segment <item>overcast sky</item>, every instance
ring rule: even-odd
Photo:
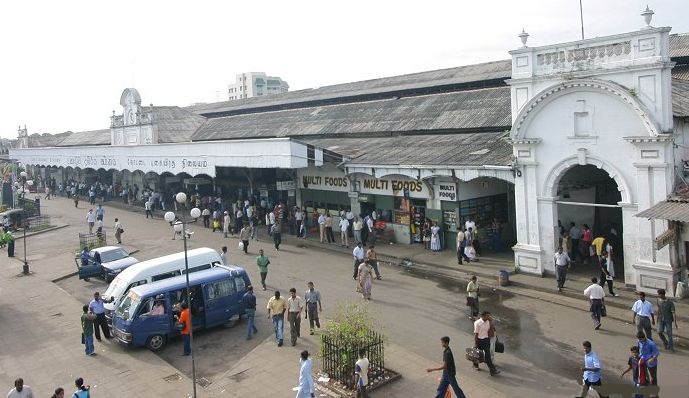
[[[108,128],[112,109],[121,114],[119,99],[124,88],[135,87],[140,92],[143,104],[186,106],[193,103],[227,100],[227,87],[239,72],[260,71],[285,79],[294,90],[509,58],[508,51],[521,45],[517,36],[523,26],[530,35],[528,45],[536,46],[580,39],[579,0],[385,1],[380,0],[318,1],[151,1],[75,1],[38,1],[3,1],[0,7],[1,64],[0,69],[0,137],[15,138],[18,125],[27,125],[30,133],[54,133]],[[640,14],[648,1],[630,0],[583,0],[586,38],[632,31],[644,26]],[[689,13],[686,0],[650,0],[649,5],[655,12],[652,26],[671,26],[674,33],[689,32]]]

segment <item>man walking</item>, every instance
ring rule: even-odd
[[[660,353],[654,342],[645,335],[643,331],[638,331],[637,335],[640,359],[639,364],[640,385],[648,385],[657,386],[657,359]],[[650,381],[646,379],[646,371],[650,377]]]
[[[374,271],[376,275],[376,279],[381,280],[382,278],[378,269],[378,266],[377,255],[374,249],[374,245],[370,245],[366,253],[366,261],[370,264]]]
[[[325,239],[325,224],[326,218],[324,214],[319,214],[318,220],[319,230],[320,243],[324,243]]]
[[[224,237],[227,238],[228,238],[228,234],[230,230],[230,224],[231,220],[228,212],[226,211],[224,211],[223,220],[223,229]]]
[[[490,322],[490,312],[484,311],[479,319],[474,322],[474,327],[475,347],[479,349],[483,350],[486,364],[489,368],[491,377],[500,373],[500,371],[496,369],[492,361],[490,349],[490,337],[489,333],[491,325]],[[473,364],[475,370],[480,370],[478,362]]]
[[[577,255],[579,251],[579,246],[582,233],[581,229],[573,222],[570,223],[569,235],[572,243],[571,248],[571,253],[569,253],[570,258],[572,261],[576,261]]]
[[[261,277],[261,281],[262,287],[265,292],[266,289],[266,283],[265,281],[267,276],[268,270],[268,265],[271,263],[268,257],[264,255],[263,249],[259,249],[259,255],[256,259],[256,261],[259,271]]]
[[[89,356],[96,355],[94,347],[93,339],[94,329],[94,320],[96,319],[96,315],[89,311],[89,306],[84,304],[83,309],[83,313],[81,316],[81,323],[83,339],[83,343],[85,346],[85,354]]]
[[[295,346],[298,338],[300,337],[301,314],[304,308],[304,300],[296,294],[296,288],[291,288],[289,292],[290,292],[290,296],[287,300],[288,317],[288,321],[290,326],[290,332],[291,342],[292,346]]]
[[[353,250],[353,262],[354,266],[353,279],[357,280],[358,272],[358,268],[360,264],[364,261],[365,257],[365,253],[361,242],[358,242],[356,246]],[[346,234],[343,235],[346,237]]]
[[[474,274],[467,285],[466,291],[467,293],[467,304],[470,308],[471,313],[470,320],[475,321],[479,314],[479,301],[478,297],[479,289],[477,282],[477,278]]]
[[[113,338],[110,334],[109,328],[105,317],[105,313],[104,302],[112,302],[112,300],[108,301],[103,300],[100,296],[99,292],[94,292],[94,298],[89,304],[88,308],[91,313],[95,314],[96,318],[94,323],[95,335],[97,340],[101,342],[101,337],[99,327],[99,325],[103,332],[103,336],[107,339]]]
[[[346,218],[342,217],[340,220],[339,224],[341,236],[341,245],[344,246],[349,247],[348,242],[348,236],[349,222]]]
[[[326,235],[328,243],[333,243],[336,241],[335,240],[332,228],[333,220],[331,215],[326,211],[327,215],[326,216],[324,226],[325,224]]]
[[[466,255],[465,251],[466,245],[466,240],[465,233],[461,227],[458,227],[457,230],[456,244],[457,250],[457,255],[458,265],[463,265],[463,260],[469,263],[471,259]]]
[[[370,363],[368,358],[366,358],[366,349],[362,348],[358,350],[358,359],[355,364],[356,387],[355,398],[367,398],[368,396],[366,390],[369,382],[368,378],[368,374],[369,368]]]
[[[191,327],[191,321],[189,307],[187,302],[183,301],[181,304],[181,309],[182,309],[178,318],[179,323],[183,324],[183,328],[180,332],[183,340],[183,355],[187,356],[191,354],[191,339],[190,335]]]
[[[240,240],[242,243],[243,251],[248,255],[248,251],[249,241],[251,237],[251,227],[247,224],[245,224],[242,228],[240,232]]]
[[[279,247],[281,243],[281,221],[277,221],[272,225],[271,229],[271,233],[274,243],[274,245],[275,249],[279,251]]]
[[[310,335],[314,335],[314,325],[320,329],[319,312],[322,312],[321,295],[320,291],[314,288],[314,283],[310,281],[307,284],[308,289],[305,293],[306,309],[306,315],[309,321],[310,329]]]
[[[562,247],[559,247],[557,252],[555,254],[555,259],[557,286],[558,292],[562,292],[566,279],[567,271],[570,267],[571,261],[569,255],[565,252],[564,252]]]
[[[247,292],[243,296],[243,300],[245,304],[245,310],[247,318],[247,335],[246,339],[248,340],[252,339],[253,334],[257,333],[257,329],[255,325],[256,303],[256,298],[253,292],[253,288],[250,284],[247,288]]]
[[[14,383],[15,387],[8,392],[7,398],[34,398],[34,396],[31,387],[27,385],[24,385],[23,378],[17,378]]]
[[[93,231],[93,229],[95,222],[95,215],[93,209],[90,209],[87,214],[86,217],[86,221],[89,229],[89,233],[90,235]]]
[[[639,292],[639,299],[633,304],[632,309],[634,313],[632,320],[632,324],[636,324],[637,332],[644,332],[647,338],[652,339],[652,325],[655,325],[655,318],[652,304],[646,300],[644,292]]]
[[[144,203],[146,217],[148,220],[149,216],[152,218],[153,218],[152,208],[152,204],[151,200],[146,200],[145,205]]]
[[[453,354],[449,346],[450,339],[447,335],[440,339],[443,350],[443,365],[437,368],[428,368],[426,372],[442,371],[442,375],[437,390],[436,398],[445,398],[448,386],[452,387],[455,397],[460,398],[466,398],[456,379],[456,369]]]
[[[590,307],[591,317],[594,323],[595,330],[598,330],[601,326],[601,313],[604,303],[605,293],[603,289],[598,283],[596,276],[591,279],[592,284],[584,290],[584,294],[590,301]]]
[[[222,246],[220,254],[220,257],[223,265],[228,265],[228,257],[227,246]]]
[[[280,297],[280,292],[275,290],[274,296],[269,299],[267,306],[268,318],[272,318],[272,322],[278,347],[282,347],[283,343],[284,321],[284,314],[286,310],[286,303],[284,299]]]
[[[585,341],[582,343],[585,354],[584,359],[584,365],[581,369],[583,372],[582,392],[578,398],[586,397],[591,386],[594,386],[593,389],[602,385],[601,378],[601,365],[597,354],[592,351],[590,341]],[[599,392],[599,396],[603,398],[603,397]]]
[[[676,329],[677,327],[674,302],[666,297],[666,293],[665,289],[658,289],[657,292],[659,296],[657,300],[658,314],[658,333],[666,349],[674,353],[673,332],[673,322]],[[667,330],[667,337],[664,335]]]
[[[103,221],[104,219],[104,209],[101,204],[98,204],[98,205],[95,212],[96,216],[96,220]]]

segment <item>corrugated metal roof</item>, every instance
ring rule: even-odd
[[[681,34],[674,34],[670,35],[670,55],[672,58],[679,57],[685,57],[689,56],[689,33],[683,33]]]
[[[55,146],[63,147],[68,146],[81,146],[104,145],[109,145],[111,142],[111,136],[110,129],[86,131],[72,133],[67,136],[61,141],[57,142]]]
[[[205,114],[234,111],[330,99],[383,93],[454,84],[477,82],[496,79],[508,79],[511,75],[511,59],[457,67],[368,80],[334,85],[313,89],[309,89],[287,92],[264,97],[256,97],[237,100],[191,106],[185,109],[200,114]]]
[[[280,111],[240,115],[209,119],[192,138],[193,141],[219,140],[260,137],[335,136],[354,134],[374,136],[392,132],[435,132],[493,128],[498,130],[511,125],[510,108],[510,89],[506,87],[497,88],[364,102],[312,107]]]
[[[299,141],[345,156],[351,159],[347,161],[348,165],[412,165],[475,166],[489,165],[506,166],[512,162],[512,146],[507,142],[508,132],[485,132],[483,133],[462,133],[438,135],[431,134],[370,138],[300,138]]]
[[[673,115],[676,117],[689,117],[689,80],[672,79],[672,105]]]
[[[689,202],[681,200],[667,200],[658,203],[650,208],[635,215],[637,217],[651,219],[659,219],[683,222],[689,222]]]
[[[154,125],[158,132],[158,139],[160,143],[190,142],[193,135],[206,120],[206,118],[193,113],[185,109],[175,106],[155,106],[152,108]]]

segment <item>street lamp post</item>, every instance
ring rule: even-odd
[[[195,207],[190,210],[191,219],[186,219],[180,218],[172,211],[165,212],[164,219],[172,225],[175,233],[180,231],[183,239],[184,251],[185,269],[187,296],[187,303],[191,312],[191,294],[189,278],[189,272],[187,250],[187,245],[186,224],[190,222],[196,222],[200,216],[202,211]],[[192,318],[190,315],[189,320],[189,336],[191,351],[192,373],[193,395],[194,398],[197,396],[196,389],[195,364],[195,356],[193,346],[193,327]],[[178,192],[175,197],[176,202],[183,206],[186,205],[187,198],[185,193],[181,192]],[[177,229],[181,227],[181,231]]]
[[[30,274],[29,265],[27,261],[26,242],[26,231],[29,226],[29,222],[25,212],[23,212],[23,251],[24,255],[23,266],[23,271],[22,271],[24,275],[28,275]]]

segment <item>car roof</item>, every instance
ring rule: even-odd
[[[152,294],[158,294],[162,291],[166,291],[180,289],[186,287],[186,275],[181,275],[165,279],[151,283],[134,287],[130,290],[142,297],[149,296]],[[247,274],[244,268],[237,266],[218,265],[212,268],[200,271],[189,273],[189,283],[192,285],[212,280],[217,278],[223,275],[238,276]]]
[[[104,247],[100,247],[92,249],[92,251],[105,252],[117,249],[121,249],[125,251],[125,252],[127,251],[118,246],[102,246]]]

